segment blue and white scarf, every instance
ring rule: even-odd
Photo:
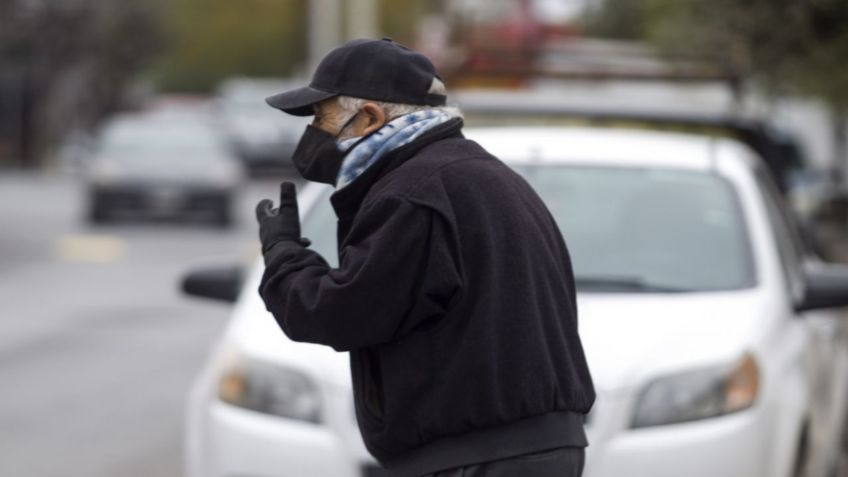
[[[399,117],[386,124],[379,130],[357,145],[347,153],[343,161],[337,180],[336,189],[341,189],[352,182],[381,157],[390,151],[396,149],[413,141],[427,131],[460,115],[459,111],[453,108],[434,108],[410,113]],[[338,145],[341,150],[346,150],[362,138],[355,137],[340,141]]]

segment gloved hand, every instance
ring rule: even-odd
[[[308,239],[300,238],[301,232],[295,186],[292,182],[282,182],[280,190],[280,203],[278,208],[273,208],[273,201],[266,199],[261,200],[256,207],[256,217],[259,224],[259,235],[262,246],[262,252],[265,253],[278,243],[286,241],[296,242],[305,247],[311,243]]]

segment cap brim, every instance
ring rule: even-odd
[[[297,116],[310,116],[314,114],[312,106],[315,104],[338,95],[339,94],[319,90],[306,86],[301,88],[282,93],[266,98],[266,103],[289,114]]]

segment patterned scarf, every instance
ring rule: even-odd
[[[427,131],[456,117],[460,117],[459,111],[454,108],[434,108],[407,114],[399,117],[386,124],[380,129],[358,144],[346,154],[338,175],[336,189],[341,189],[351,183],[380,158],[388,152],[410,143]],[[362,138],[355,137],[340,141],[338,145],[341,150],[346,150]]]

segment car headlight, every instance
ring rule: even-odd
[[[759,388],[759,370],[756,362],[751,354],[747,353],[739,360],[728,366],[720,366],[681,373],[659,378],[648,384],[639,395],[632,422],[632,428],[640,428],[686,422],[715,417],[747,409],[755,403]]]
[[[223,401],[233,405],[263,413],[302,421],[316,423],[320,422],[320,414],[321,406],[319,390],[313,381],[307,376],[295,370],[266,362],[251,359],[240,356],[228,362],[219,380],[218,397]]]

